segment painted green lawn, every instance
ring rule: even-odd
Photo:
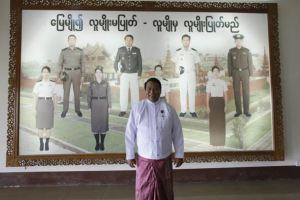
[[[53,137],[57,138],[91,152],[95,152],[94,149],[95,143],[93,134],[90,131],[90,124],[84,121],[78,120],[79,118],[73,114],[63,119],[60,118],[60,113],[62,109],[62,105],[58,105],[55,116],[55,126],[53,130]],[[185,118],[184,120],[181,120],[184,132],[184,136],[187,140],[196,142],[209,143],[208,124],[205,120],[198,120]],[[260,138],[265,134],[270,131],[271,123],[271,114],[269,114],[256,121],[256,122],[246,127],[245,131],[244,148],[248,148],[251,146]],[[34,129],[35,129],[35,124],[34,113],[32,107],[32,98],[27,95],[20,97],[20,105],[21,109],[20,118],[20,125]],[[120,152],[124,152],[124,133],[119,131],[110,130],[107,134],[105,144],[106,150],[103,152],[111,152],[115,153]],[[127,118],[117,116],[119,110],[112,110],[110,117],[110,123],[114,126],[125,129]],[[264,90],[262,91],[257,91],[251,94],[251,102],[256,101],[268,95],[268,90]],[[226,138],[226,146],[234,148],[238,148],[239,146],[237,139],[233,136]],[[90,117],[90,110],[82,109],[84,117]],[[234,102],[230,101],[228,106],[234,107]],[[70,104],[70,113],[74,113],[72,106]],[[113,106],[116,106],[115,102]]]
[[[85,122],[70,119],[70,118],[61,119],[59,116],[60,112],[55,115],[55,126],[52,131],[52,136],[56,138],[60,139],[66,142],[79,147],[88,151],[94,152],[95,142],[93,134],[90,131],[90,124]],[[107,134],[105,144],[105,152],[113,152],[115,153],[120,152],[124,152],[124,135],[110,130]],[[29,107],[32,102],[32,99],[26,98],[22,98],[21,105],[25,105],[28,106],[28,109],[22,109],[22,112],[20,114],[20,125],[30,128],[35,129],[34,114],[33,110]],[[120,124],[122,119],[117,122]]]
[[[244,145],[244,149],[248,149],[250,147],[254,144],[261,138],[266,134],[268,134],[271,130],[270,131],[271,123],[271,113],[270,113],[266,115],[257,120],[256,121],[256,122],[248,126],[246,126],[243,135]],[[234,135],[233,135],[226,139],[226,146],[234,148],[239,148],[239,143],[237,139]]]

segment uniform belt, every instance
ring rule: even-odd
[[[105,96],[103,97],[91,97],[91,99],[106,99],[108,97]]]
[[[52,97],[38,97],[38,99],[53,100],[52,99]]]
[[[77,70],[81,68],[79,67],[75,67],[77,68],[63,68],[66,70]]]
[[[235,70],[240,71],[248,70],[248,68],[234,68]]]

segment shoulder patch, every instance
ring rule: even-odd
[[[179,51],[183,48],[179,48],[175,51]]]
[[[197,52],[197,50],[193,48],[190,49]]]

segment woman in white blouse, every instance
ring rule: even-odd
[[[56,100],[56,93],[55,89],[56,85],[55,82],[51,81],[49,77],[50,77],[51,70],[49,66],[44,66],[41,71],[41,77],[43,78],[35,83],[33,91],[34,99],[34,108],[36,120],[36,128],[38,129],[38,133],[40,140],[40,151],[46,150],[47,152],[49,149],[49,141],[51,134],[51,129],[53,128],[54,124],[54,107]],[[45,138],[45,142],[44,144],[44,140]]]
[[[225,144],[225,136],[226,132],[225,123],[225,118],[227,99],[227,85],[225,81],[221,79],[220,78],[220,68],[216,66],[212,67],[212,72],[213,76],[212,77],[207,83],[206,89],[207,97],[207,103],[206,107],[209,114],[209,124],[210,140],[210,144],[214,146],[224,146]]]

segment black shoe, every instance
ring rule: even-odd
[[[124,117],[122,116],[126,115],[126,112],[122,111],[119,113],[119,117]]]
[[[191,116],[194,118],[198,118],[197,114],[195,113],[197,112],[190,112]]]
[[[184,117],[186,114],[187,113],[182,113],[182,111],[179,115],[180,117]]]
[[[82,115],[81,111],[76,111],[76,114],[80,117],[82,117]]]
[[[251,114],[249,113],[244,113],[246,117],[251,117]]]
[[[240,113],[236,113],[235,112],[234,117],[238,117],[242,114]]]
[[[100,150],[100,144],[98,142],[95,147],[95,150],[98,151]]]
[[[100,134],[101,138],[100,149],[102,151],[104,151],[105,147],[104,149],[104,142],[106,135],[107,134]]]
[[[43,138],[40,138],[40,151],[43,151],[44,149],[44,147]]]
[[[61,114],[61,118],[65,118],[66,116],[66,112],[62,112]]]
[[[47,152],[49,149],[49,138],[46,138],[45,149]]]
[[[104,151],[105,147],[104,149],[104,143],[101,143],[100,146],[100,150],[103,151]]]

